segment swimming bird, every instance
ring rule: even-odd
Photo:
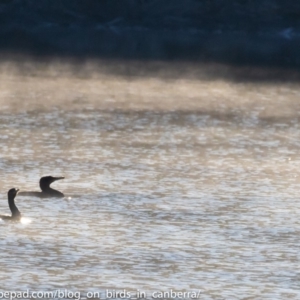
[[[64,179],[64,177],[59,177],[45,176],[40,179],[39,184],[42,191],[40,192],[30,191],[26,192],[20,192],[19,195],[24,196],[32,196],[42,198],[54,197],[59,198],[63,198],[64,196],[64,194],[59,191],[52,188],[50,186],[53,182],[59,180]]]
[[[20,189],[18,189],[13,188],[8,191],[8,201],[9,207],[11,211],[12,215],[10,216],[4,215],[0,215],[0,219],[5,220],[15,220],[17,221],[21,219],[21,214],[16,205],[14,200],[19,190]]]

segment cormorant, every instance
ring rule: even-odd
[[[64,197],[64,194],[57,190],[51,188],[50,185],[55,181],[60,180],[65,178],[63,177],[58,177],[46,176],[41,178],[39,184],[42,191],[40,192],[33,192],[35,191],[29,192],[20,192],[19,195],[26,196],[32,196],[42,198],[53,197],[60,198]]]
[[[18,189],[13,188],[8,191],[8,199],[9,207],[11,211],[12,215],[10,216],[4,215],[0,215],[0,219],[5,220],[15,220],[17,221],[21,219],[21,214],[16,205],[15,204],[14,200],[19,190],[20,189]]]

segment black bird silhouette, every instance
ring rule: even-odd
[[[51,197],[62,198],[64,197],[64,194],[59,191],[52,188],[50,186],[53,182],[59,180],[64,179],[64,177],[58,177],[46,176],[41,178],[39,184],[42,191],[40,192],[32,191],[28,191],[20,192],[19,195],[22,196],[32,196],[42,198],[47,198]]]
[[[18,189],[13,188],[8,191],[8,201],[9,207],[11,211],[12,215],[10,216],[4,215],[0,215],[0,219],[5,220],[15,220],[17,221],[21,219],[21,214],[16,205],[14,200],[19,190],[20,189]]]

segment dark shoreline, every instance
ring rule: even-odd
[[[146,60],[171,60],[216,62],[234,64],[285,67],[300,68],[300,35],[289,39],[275,33],[253,34],[248,34],[244,32],[229,32],[221,33],[181,31],[134,29],[105,29],[81,28],[64,30],[64,28],[48,29],[43,28],[34,32],[23,29],[13,29],[4,33],[0,31],[0,51],[2,55],[9,54],[22,54],[40,57],[56,57],[83,58],[131,59]]]
[[[178,0],[159,2],[155,0],[145,0],[101,1],[91,0],[83,2],[78,0],[67,1],[43,0],[36,1],[28,0],[0,0],[0,61],[23,61],[30,60],[43,63],[55,60],[59,60],[81,65],[90,60],[107,62],[102,69],[113,72],[151,75],[157,71],[158,62],[167,62],[172,73],[180,74],[171,64],[189,64],[209,70],[206,76],[202,70],[202,77],[219,76],[213,73],[222,72],[226,65],[234,70],[236,79],[263,80],[298,80],[300,72],[300,5],[287,1],[283,3],[265,0],[261,1],[248,1],[236,0],[228,2],[219,0],[209,1],[189,0],[185,2]],[[221,65],[221,68],[211,72],[209,65]],[[116,66],[120,62],[130,65],[124,68]]]
[[[300,37],[289,40],[278,35],[272,35],[250,36],[240,32],[224,33],[226,34],[208,33],[186,34],[182,32],[169,32],[151,31],[139,32],[132,30],[119,35],[110,30],[95,31],[89,30],[85,32],[81,31],[82,36],[65,32],[59,30],[48,34],[46,39],[42,39],[42,31],[35,35],[19,31],[6,33],[4,37],[0,35],[2,42],[0,61],[5,62],[10,61],[18,63],[22,66],[23,62],[31,61],[43,65],[56,61],[73,65],[75,72],[82,72],[82,67],[88,62],[95,61],[92,71],[117,74],[124,76],[160,76],[168,78],[188,77],[203,79],[225,78],[236,81],[300,81]]]

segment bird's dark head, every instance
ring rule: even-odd
[[[8,193],[8,198],[10,199],[14,199],[17,194],[19,190],[20,189],[13,188],[9,190]]]
[[[65,178],[63,177],[58,177],[46,176],[41,178],[39,183],[40,185],[41,190],[43,191],[50,187],[50,184],[54,182],[55,181],[60,180]]]

